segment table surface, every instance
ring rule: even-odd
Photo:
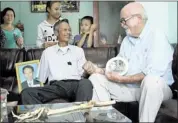
[[[38,121],[47,122],[130,122],[132,121],[121,113],[111,106],[106,106],[104,107],[93,107],[92,109],[88,110],[79,110],[61,114],[56,114],[48,116],[39,120],[36,121],[40,122]],[[10,122],[14,122],[16,119],[12,117],[12,115],[11,111],[13,110],[14,113],[18,115],[29,111],[33,111],[41,107],[45,107],[51,109],[58,109],[72,106],[82,104],[80,103],[54,103],[52,104],[46,104],[28,105],[21,105],[13,107],[8,107],[8,121]]]

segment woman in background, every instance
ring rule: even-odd
[[[53,45],[57,44],[57,39],[55,35],[54,34],[53,27],[54,25],[57,21],[62,19],[61,17],[61,13],[60,2],[58,1],[47,1],[46,7],[46,11],[48,14],[48,15],[47,19],[42,22],[38,25],[38,34],[36,43],[37,47],[42,48],[46,48]]]
[[[15,16],[15,13],[13,9],[8,7],[6,8],[2,11],[2,22],[3,20],[1,27],[1,28],[3,31],[5,35],[6,39],[5,43],[4,44],[4,48],[22,48],[23,46],[23,39],[21,31],[17,28],[15,28],[13,24]]]

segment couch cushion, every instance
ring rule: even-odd
[[[8,77],[0,77],[0,87],[1,87],[8,90],[8,91],[12,91],[15,86],[17,86],[16,78],[14,76],[10,76]]]
[[[177,100],[171,99],[163,102],[159,111],[160,112],[167,115],[171,116],[175,118],[178,118],[177,111]]]
[[[171,89],[173,90],[173,98],[177,98],[177,94],[178,92],[175,90],[178,90],[178,45],[174,46],[175,50],[174,51],[172,65],[172,71],[173,77],[175,82],[171,85]]]
[[[158,114],[155,120],[155,123],[177,123],[178,121],[178,119],[168,115],[166,115],[163,113],[158,113]]]
[[[36,60],[40,60],[42,53],[44,50],[44,48],[39,48],[41,49],[37,48],[39,49],[31,49],[27,50],[26,57],[26,61]]]
[[[7,49],[1,48],[0,51],[0,65],[1,67],[0,72],[0,76],[3,77],[16,76],[15,67],[15,63],[22,62],[25,60],[25,51],[26,53],[25,49]]]

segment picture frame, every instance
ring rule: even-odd
[[[81,1],[74,1],[64,0],[66,1],[62,1],[62,7],[61,5],[62,12],[79,12],[80,2]]]
[[[22,90],[28,87],[42,87],[44,86],[43,83],[38,80],[37,76],[39,69],[39,60],[34,60],[32,61],[23,62],[17,63],[15,64],[16,74],[18,86],[19,93],[21,93]]]
[[[61,2],[61,8],[62,12],[65,12],[63,13],[68,12],[79,12],[80,2],[81,1],[72,1],[67,0],[63,1],[59,1]],[[31,12],[34,13],[45,13],[46,11],[46,5],[47,1],[39,0],[41,1],[31,1]]]
[[[31,12],[34,13],[45,13],[46,11],[46,5],[47,1],[43,1],[41,0],[39,1],[31,1]]]

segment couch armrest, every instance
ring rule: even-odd
[[[17,82],[15,81],[15,77],[0,77],[0,84],[1,82],[0,87],[1,87],[8,90],[8,91],[12,91],[13,90],[13,86],[14,84],[17,85],[17,84],[13,82]]]
[[[178,91],[177,81],[176,83],[175,81],[170,87],[172,91],[173,95],[173,99],[177,99]]]

